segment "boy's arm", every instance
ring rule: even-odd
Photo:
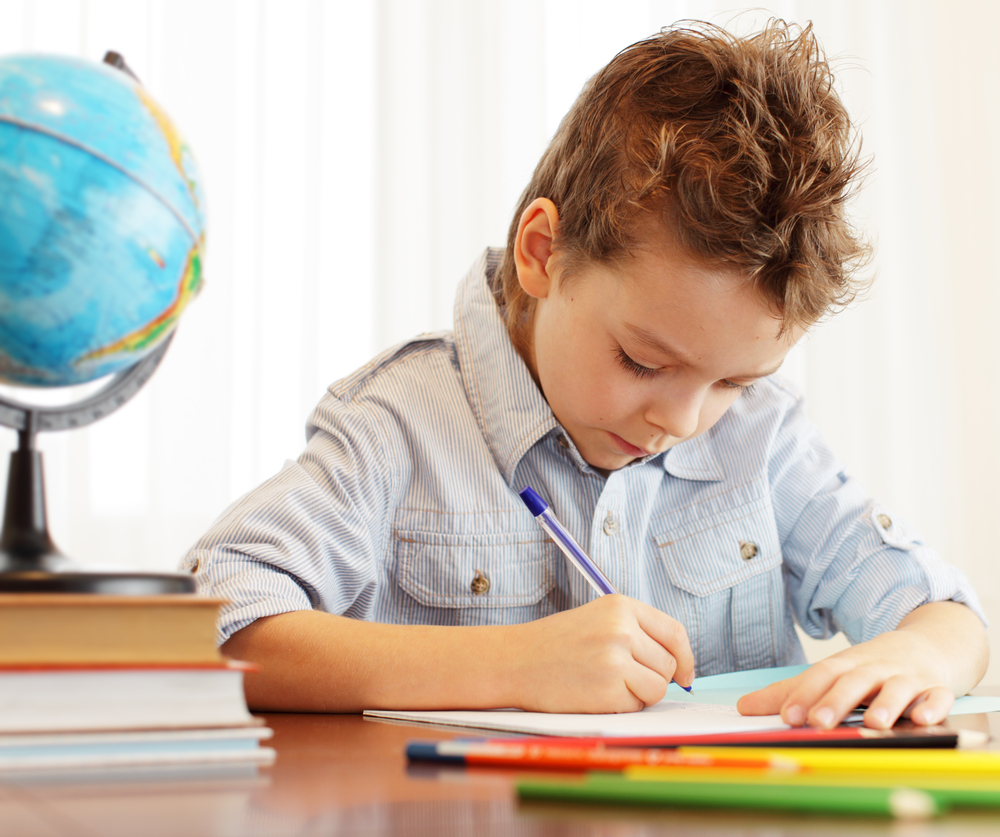
[[[539,711],[574,712],[632,712],[662,699],[672,676],[685,687],[693,680],[693,660],[684,627],[661,612],[631,598],[614,595],[529,623],[506,626],[445,627],[369,623],[316,611],[296,611],[259,619],[231,636],[221,648],[226,655],[259,664],[260,671],[246,676],[246,694],[251,708],[260,711],[356,712],[365,709],[476,709],[513,707]]]
[[[915,724],[927,725],[939,723],[947,716],[956,695],[965,694],[981,680],[988,664],[988,645],[984,624],[972,610],[958,602],[946,601],[920,605],[898,623],[897,628],[824,659],[797,676],[742,697],[737,707],[743,715],[780,713],[785,723],[828,728],[840,723],[858,704],[868,703],[864,718],[865,726],[882,729],[890,727],[912,705],[908,715]]]
[[[807,420],[800,397],[789,389],[792,398],[774,438],[768,460],[772,496],[783,499],[774,506],[785,567],[786,591],[798,622],[814,637],[842,630],[853,646],[830,657],[798,676],[742,698],[738,708],[745,714],[781,713],[789,723],[828,726],[838,723],[861,702],[872,702],[864,721],[871,727],[888,727],[919,697],[923,706],[912,719],[919,723],[935,723],[946,714],[956,694],[964,694],[982,678],[987,658],[985,631],[976,599],[963,575],[928,548],[906,524],[873,501],[835,459],[816,428]]]

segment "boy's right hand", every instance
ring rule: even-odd
[[[685,687],[693,683],[694,661],[686,631],[680,623],[655,608],[622,595],[606,595],[574,609],[510,628],[509,663],[518,707],[531,711],[570,713],[612,713],[637,711],[662,699],[672,678]]]

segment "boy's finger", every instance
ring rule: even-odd
[[[926,697],[926,692],[921,693],[914,701],[914,683],[906,677],[895,676],[887,679],[881,686],[879,692],[870,703],[864,714],[864,722],[866,726],[877,729],[889,729],[909,706]]]
[[[788,697],[791,679],[774,682],[762,689],[744,695],[737,701],[737,710],[744,715],[762,715],[779,714],[781,709]]]
[[[665,678],[650,667],[637,663],[629,668],[625,678],[625,683],[628,689],[642,704],[639,709],[656,704],[665,696],[669,682],[669,678]]]
[[[954,703],[954,696],[950,689],[940,686],[924,689],[914,698],[914,684],[909,678],[898,676],[886,681],[875,698],[871,702],[864,716],[865,725],[877,729],[885,729],[891,727],[899,717],[907,716],[917,725],[933,725],[941,722],[946,718]]]
[[[683,625],[666,614],[640,602],[634,602],[638,606],[635,612],[640,628],[669,652],[677,663],[673,677],[682,686],[690,686],[694,678],[694,659],[687,633]]]
[[[908,716],[913,723],[920,725],[931,725],[943,722],[954,704],[955,697],[951,690],[943,686],[936,686],[923,693],[904,710],[903,714]]]
[[[677,666],[676,660],[667,649],[651,637],[643,632],[639,631],[632,644],[632,654],[634,661],[653,671],[668,683],[675,673]]]
[[[795,677],[787,681],[787,696],[779,711],[784,721],[794,726],[800,726],[806,723],[810,711],[853,666],[854,664],[832,657],[819,662]]]
[[[784,714],[786,708],[799,706],[798,714],[793,719],[785,718],[786,723],[801,725],[805,723],[806,709],[798,705],[807,701],[807,706],[811,704],[810,695],[822,695],[835,679],[820,672],[814,672],[812,667],[794,677],[774,682],[763,688],[742,696],[737,703],[737,709],[741,714],[750,715]]]
[[[819,728],[830,728],[837,725],[861,703],[865,702],[873,693],[877,692],[885,681],[886,675],[875,666],[867,666],[849,671],[838,678],[831,688],[817,698],[811,706],[805,705],[808,725]]]

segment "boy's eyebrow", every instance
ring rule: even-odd
[[[693,357],[682,351],[667,345],[650,332],[638,326],[626,322],[625,327],[634,338],[638,342],[647,348],[676,359],[685,365],[690,366],[696,365]],[[731,375],[730,378],[747,379],[754,379],[767,377],[779,370],[782,364],[778,364],[772,368],[743,374]]]

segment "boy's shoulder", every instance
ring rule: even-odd
[[[328,389],[329,393],[344,403],[349,403],[363,398],[374,389],[381,390],[405,386],[407,382],[431,385],[434,377],[442,375],[447,378],[458,378],[458,363],[453,332],[445,330],[424,333],[388,348],[351,374],[331,384]]]
[[[310,415],[306,429],[309,440],[318,430],[369,450],[388,447],[397,450],[408,450],[416,440],[439,431],[435,418],[442,403],[454,405],[465,400],[453,334],[449,331],[422,334],[389,348],[349,375],[331,384]]]

